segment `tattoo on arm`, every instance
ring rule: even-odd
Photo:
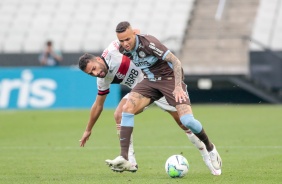
[[[173,67],[173,71],[175,76],[175,85],[177,86],[181,86],[182,80],[182,70],[181,63],[177,57],[173,54],[170,51],[165,58],[164,60],[168,62],[172,63]]]

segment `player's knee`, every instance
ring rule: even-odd
[[[123,104],[122,111],[123,112],[128,112],[129,107],[126,103],[124,106]]]
[[[202,127],[201,123],[197,120],[196,120],[192,114],[187,114],[180,117],[180,119],[182,124],[186,127],[190,129],[193,133],[197,133],[201,132],[202,128]]]
[[[129,103],[125,103],[127,104],[123,105],[122,112],[125,112],[135,114],[136,113],[136,109],[133,107],[135,106],[133,106]]]

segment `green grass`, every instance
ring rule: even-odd
[[[116,157],[119,153],[119,142],[117,138],[113,114],[113,110],[105,110],[94,128],[90,139],[84,148],[79,148],[79,141],[87,124],[89,110],[27,111],[0,111],[0,183],[24,183],[28,184],[37,183],[61,183],[72,184],[86,183],[109,184],[113,183],[150,184],[195,183],[241,183],[262,183],[282,183],[282,177],[282,106],[250,105],[243,106],[239,105],[234,106],[222,105],[195,105],[193,109],[195,117],[201,121],[210,138],[217,146],[223,160],[223,174],[219,176],[212,176],[202,161],[199,153],[188,140],[182,130],[176,125],[168,114],[156,108],[151,108],[135,118],[134,140],[135,148],[139,169],[137,173],[114,173],[105,165],[104,160]],[[168,177],[164,170],[165,161],[170,155],[181,153],[188,159],[190,166],[188,175],[180,179],[173,179]]]

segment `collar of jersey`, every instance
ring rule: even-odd
[[[101,57],[105,64],[107,68],[108,70],[109,68],[109,67],[104,57],[101,56]]]
[[[132,52],[136,51],[138,47],[139,43],[139,38],[136,34],[136,44],[134,50]]]

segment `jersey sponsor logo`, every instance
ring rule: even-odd
[[[130,72],[130,73],[125,83],[127,86],[132,87],[132,86],[135,82],[139,74],[138,70],[132,69]]]
[[[115,40],[113,43],[113,45],[118,51],[119,47],[119,42],[118,44]]]
[[[156,55],[161,56],[162,55],[164,51],[161,50],[156,47],[154,43],[150,42],[149,47],[150,48],[151,48]]]
[[[108,56],[109,50],[107,49],[103,51],[102,56],[102,57],[106,58],[107,54]]]
[[[146,66],[151,66],[151,64],[147,61],[141,61],[137,63],[134,62],[137,67]]]

